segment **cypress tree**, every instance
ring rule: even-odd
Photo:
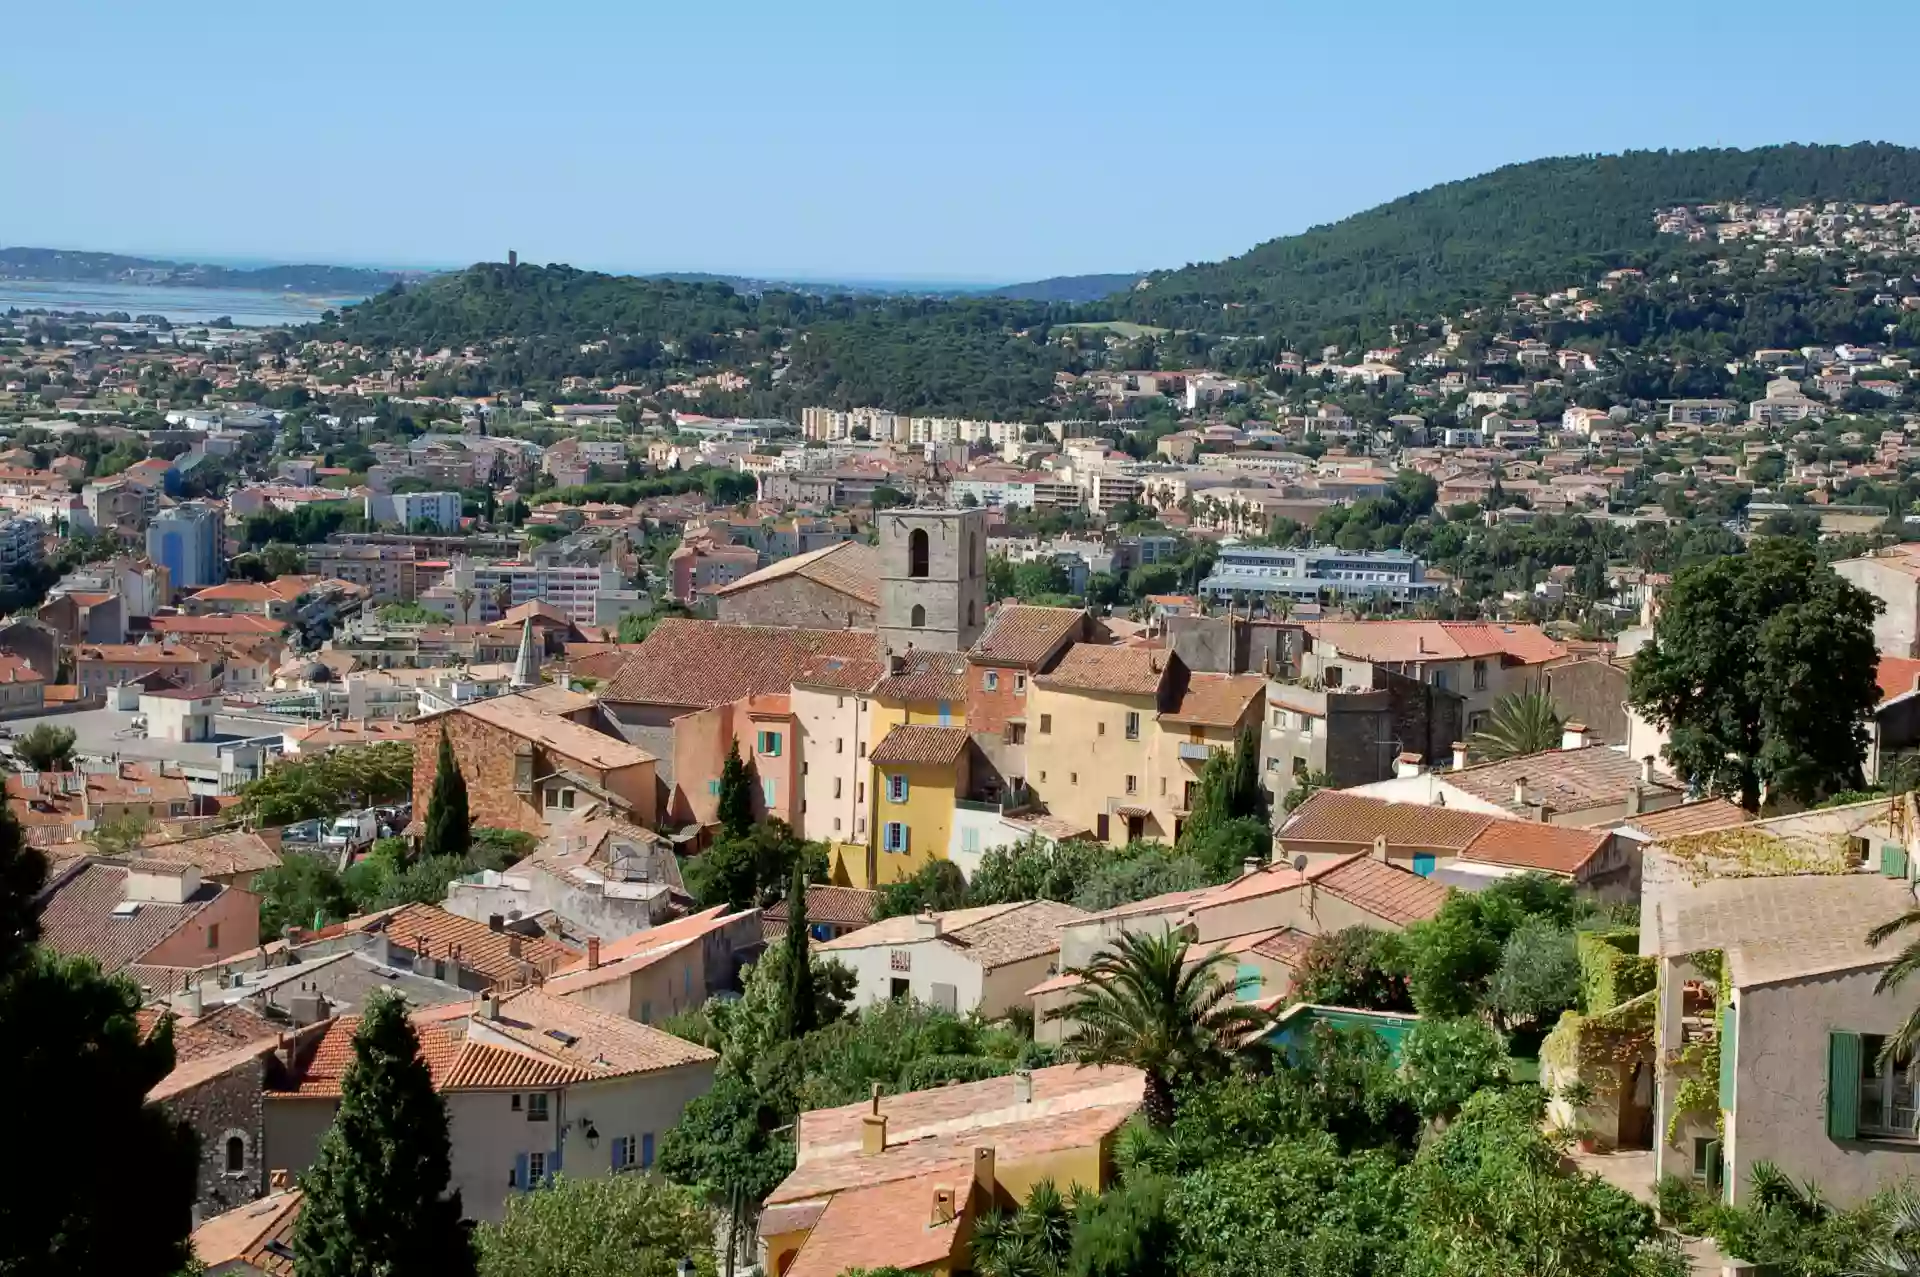
[[[125,977],[104,977],[92,959],[64,957],[37,946],[34,898],[45,877],[46,859],[25,840],[12,812],[0,810],[0,1045],[0,1088],[18,1101],[8,1115],[7,1136],[15,1149],[31,1151],[31,1161],[14,1168],[0,1197],[0,1273],[27,1276],[106,1273],[124,1277],[167,1277],[184,1269],[191,1256],[189,1238],[198,1169],[197,1143],[191,1130],[145,1097],[173,1069],[175,1060],[169,1021],[143,1037],[135,1017],[143,1001],[139,989]]]
[[[731,744],[721,773],[717,812],[723,838],[740,838],[749,833],[753,825],[751,785],[752,778],[735,742]]]
[[[451,856],[463,858],[468,855],[471,843],[471,827],[467,788],[453,753],[449,737],[443,728],[439,742],[434,782],[425,816],[422,857]]]
[[[354,1058],[343,1077],[340,1107],[314,1162],[300,1179],[306,1195],[292,1239],[300,1277],[469,1277],[477,1271],[470,1235],[462,1222],[459,1192],[450,1191],[450,1138],[445,1104],[435,1090],[402,998],[378,994],[369,1002],[353,1040]]]
[[[787,1040],[797,1039],[817,1027],[817,1008],[810,958],[806,893],[807,885],[804,858],[796,859],[788,900],[789,909],[786,934],[784,938],[785,982],[780,1028],[782,1037]]]

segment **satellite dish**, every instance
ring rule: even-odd
[[[1302,853],[1296,855],[1292,862],[1292,866],[1295,871],[1303,874],[1310,863],[1307,854]]]

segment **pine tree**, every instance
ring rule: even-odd
[[[750,832],[753,824],[751,785],[752,779],[746,764],[740,755],[737,743],[731,744],[721,773],[718,800],[718,818],[722,828],[722,838],[740,838]]]
[[[471,848],[471,829],[467,787],[454,756],[449,735],[443,729],[439,742],[434,783],[428,802],[421,853],[423,857],[451,856],[464,858]]]
[[[354,1059],[342,1079],[340,1106],[314,1162],[300,1179],[306,1195],[292,1241],[300,1277],[469,1277],[477,1270],[470,1236],[461,1220],[460,1193],[450,1191],[450,1138],[445,1104],[435,1090],[402,998],[378,995],[369,1002],[353,1040]]]
[[[26,843],[12,814],[0,809],[0,1044],[0,1088],[31,1101],[14,1105],[6,1131],[19,1148],[34,1150],[31,1168],[11,1176],[0,1198],[0,1272],[28,1277],[72,1273],[113,1273],[122,1277],[167,1277],[186,1266],[198,1167],[194,1133],[144,1097],[175,1066],[171,1029],[166,1022],[144,1037],[135,1018],[142,1001],[138,988],[124,977],[104,977],[90,959],[63,957],[33,944],[37,931],[33,901],[45,877],[45,859]]]
[[[796,860],[788,900],[787,930],[784,939],[786,988],[782,1007],[780,1028],[782,1037],[787,1040],[797,1039],[817,1027],[817,1010],[812,969],[810,965],[810,942],[806,893],[807,884],[804,858]]]

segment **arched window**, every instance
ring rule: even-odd
[[[921,628],[925,626],[926,612],[924,606],[915,604],[911,610],[910,617],[910,625],[914,628]]]
[[[238,1135],[230,1135],[226,1141],[225,1150],[226,1170],[230,1173],[238,1173],[245,1170],[246,1158],[246,1148],[244,1139]]]
[[[976,602],[972,599],[968,599],[966,607],[966,624],[971,627],[977,624]]]
[[[967,570],[970,577],[977,574],[979,570],[978,557],[978,535],[970,535],[968,539],[968,553]]]
[[[926,530],[917,528],[910,533],[908,543],[909,566],[908,575],[914,578],[926,578],[929,573],[929,538]]]

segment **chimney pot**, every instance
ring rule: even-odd
[[[490,930],[497,933],[504,931],[504,916],[498,913],[489,915],[488,920],[488,925]]]
[[[1455,741],[1451,743],[1451,748],[1453,757],[1452,764],[1454,770],[1464,770],[1468,764],[1468,745],[1464,742]]]
[[[881,1088],[880,1083],[874,1083],[872,1087],[869,1112],[862,1117],[862,1156],[872,1156],[882,1153],[886,1149],[887,1117],[879,1111]]]
[[[1654,755],[1646,755],[1641,758],[1641,780],[1643,784],[1652,785],[1654,778],[1654,767],[1656,759]]]
[[[1527,778],[1523,776],[1515,779],[1513,789],[1513,805],[1520,807],[1528,806],[1529,802],[1527,784]]]
[[[1585,748],[1588,743],[1587,734],[1588,730],[1585,724],[1577,721],[1569,721],[1564,724],[1561,745],[1562,750],[1574,750]]]
[[[952,1222],[955,1216],[954,1191],[947,1187],[937,1187],[934,1191],[931,1224],[936,1227]]]
[[[496,1021],[500,1018],[498,997],[489,993],[480,1000],[480,1012],[483,1019],[490,1021]]]
[[[1419,776],[1423,769],[1423,755],[1409,751],[1397,756],[1394,763],[1396,778],[1407,779]]]
[[[517,959],[522,956],[522,937],[517,933],[508,933],[508,948],[509,956]]]
[[[269,1177],[270,1188],[277,1191],[287,1189],[292,1186],[292,1179],[290,1171],[284,1168],[270,1170]]]
[[[1021,1069],[1014,1072],[1014,1089],[1016,1102],[1024,1104],[1032,1102],[1033,1096],[1033,1075],[1031,1069]]]
[[[596,936],[588,938],[587,945],[587,960],[588,970],[597,969],[600,964],[600,939]]]
[[[1263,866],[1263,861],[1257,857],[1248,857],[1243,860],[1241,873],[1242,877],[1260,872]]]
[[[183,1017],[199,1017],[203,1010],[203,998],[201,988],[198,984],[188,983],[175,1000],[175,1010]]]

